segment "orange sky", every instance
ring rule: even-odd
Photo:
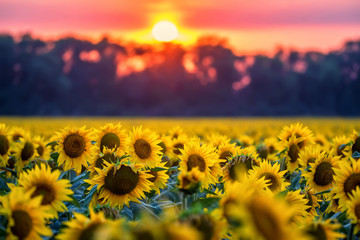
[[[53,0],[0,0],[0,32],[17,34],[25,32],[32,32],[35,36],[54,37],[72,34],[96,39],[105,34],[117,38],[147,42],[152,42],[151,29],[157,20],[171,20],[178,26],[180,34],[178,42],[189,43],[195,40],[197,36],[205,34],[214,34],[227,37],[232,45],[244,53],[267,52],[272,51],[279,45],[291,48],[325,50],[339,47],[345,40],[360,38],[360,0],[295,0],[291,1],[281,0],[255,0],[251,1],[239,0],[209,0],[205,1],[183,0],[174,1],[154,0]]]

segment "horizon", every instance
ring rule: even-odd
[[[360,17],[358,13],[360,9],[360,2],[349,0],[345,2],[336,0],[329,3],[323,0],[315,3],[308,1],[297,1],[290,3],[285,3],[280,0],[271,3],[261,0],[254,3],[231,1],[226,1],[219,5],[212,1],[205,3],[194,3],[190,1],[163,1],[159,0],[154,3],[147,3],[142,0],[131,3],[118,2],[111,0],[103,1],[95,0],[85,3],[81,0],[74,3],[69,0],[63,1],[54,1],[45,3],[38,0],[25,0],[21,4],[6,0],[0,3],[0,33],[15,35],[29,33],[33,36],[43,39],[56,39],[67,36],[95,41],[99,40],[104,36],[115,42],[121,41],[156,44],[156,41],[151,34],[151,29],[153,25],[161,20],[167,20],[173,22],[178,28],[180,36],[173,42],[188,46],[194,44],[197,38],[204,35],[215,35],[228,39],[229,45],[243,54],[272,54],[276,48],[293,49],[300,51],[314,51],[327,52],[340,47],[344,42],[360,38]]]

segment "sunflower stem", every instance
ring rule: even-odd
[[[187,208],[187,194],[186,193],[182,193],[182,211],[185,211]]]
[[[354,228],[356,224],[351,224],[351,226],[349,230],[348,238],[349,240],[353,240],[354,238],[354,233],[353,235],[354,231]]]

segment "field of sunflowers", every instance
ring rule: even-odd
[[[136,118],[0,118],[0,239],[43,239],[76,240],[97,239],[106,240],[127,239],[131,240],[150,239],[200,240],[233,239],[272,239],[276,240],[317,239],[360,239],[360,160],[360,123],[358,119],[312,118],[290,119],[250,118],[196,118],[192,119]]]

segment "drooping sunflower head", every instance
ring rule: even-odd
[[[41,205],[42,198],[39,196],[35,198],[31,198],[32,191],[26,191],[22,188],[18,187],[14,187],[12,190],[1,202],[3,207],[0,211],[2,214],[6,215],[8,219],[8,223],[7,230],[9,239],[31,239],[40,240],[43,238],[40,236],[51,236],[52,232],[46,225],[45,219],[49,218],[50,216],[48,213],[46,208]]]
[[[124,154],[126,150],[126,148],[128,144],[128,136],[122,128],[121,124],[119,123],[115,125],[111,123],[104,125],[100,130],[96,130],[96,145],[100,152],[103,152],[105,148],[112,149],[114,149],[116,153],[120,156]]]
[[[254,166],[258,166],[260,161],[256,152],[256,148],[250,147],[248,148],[242,149],[222,168],[223,172],[223,177],[224,181],[235,181],[240,177],[238,176],[244,173],[248,173]]]
[[[340,157],[336,157],[329,155],[324,155],[326,156],[321,156],[316,159],[314,163],[310,163],[310,171],[302,174],[307,181],[307,185],[311,188],[316,192],[324,191],[332,188],[335,184],[335,171],[339,166],[339,161]]]
[[[304,171],[309,168],[311,163],[315,163],[315,161],[317,158],[321,158],[325,157],[325,152],[321,151],[320,147],[316,145],[310,145],[300,150],[298,156],[299,156],[298,161],[299,161],[300,169]]]
[[[39,196],[43,196],[42,197],[41,205],[48,208],[53,217],[57,217],[57,212],[67,211],[67,208],[63,202],[71,200],[70,196],[73,192],[69,189],[71,185],[69,180],[63,179],[58,180],[60,174],[60,170],[51,171],[51,168],[44,164],[40,164],[35,166],[35,168],[27,172],[23,172],[20,176],[18,183],[27,191],[33,191],[31,195],[32,198]]]
[[[342,162],[342,163],[339,168],[335,170],[336,175],[335,177],[336,185],[333,191],[336,193],[335,198],[339,198],[339,204],[341,209],[345,210],[346,208],[346,201],[349,200],[353,190],[354,190],[358,187],[360,187],[360,162],[353,159],[352,159],[348,162]]]
[[[106,220],[102,212],[96,213],[90,209],[90,218],[89,218],[82,214],[78,213],[74,213],[74,218],[64,224],[68,227],[62,229],[56,239],[63,240],[67,240],[71,239],[78,240],[92,239],[96,239],[95,236],[97,236],[97,232],[106,224]]]
[[[239,151],[239,147],[236,147],[235,144],[225,143],[219,145],[217,150],[218,160],[221,167],[224,167],[229,160]]]
[[[337,136],[332,139],[332,143],[330,149],[332,154],[336,156],[340,156],[342,158],[346,158],[349,153],[351,152],[351,148],[349,144],[349,143],[351,140],[345,136]]]
[[[144,192],[150,192],[152,183],[148,179],[153,176],[144,171],[140,170],[141,165],[132,165],[122,164],[116,165],[111,163],[105,162],[106,167],[103,169],[96,169],[99,175],[95,175],[93,178],[86,181],[91,185],[90,188],[96,185],[99,192],[99,199],[102,199],[102,205],[107,203],[112,206],[117,206],[121,207],[124,205],[128,205],[130,201],[137,202],[146,195]]]
[[[314,142],[314,139],[313,134],[309,128],[299,123],[295,124],[291,124],[290,126],[284,126],[281,132],[278,137],[282,142],[284,142],[289,141],[292,136],[296,139],[301,138],[301,141],[298,141],[297,144],[299,148],[300,149],[301,149],[305,146]]]
[[[89,170],[91,173],[91,175],[93,175],[97,174],[96,168],[101,169],[103,169],[105,166],[104,162],[113,163],[115,164],[118,160],[120,158],[116,155],[115,150],[116,149],[109,149],[106,147],[105,146],[102,152],[98,151],[98,154],[94,155],[92,159],[89,162]]]
[[[64,170],[74,169],[77,173],[81,173],[82,166],[87,167],[87,162],[90,158],[93,150],[93,146],[91,140],[93,133],[91,130],[86,130],[86,126],[80,128],[66,128],[61,132],[57,134],[57,139],[59,140],[59,144],[57,147],[57,151],[59,152],[58,163],[59,165],[64,164]]]
[[[128,151],[131,156],[131,161],[136,164],[141,164],[145,166],[152,167],[156,167],[161,161],[161,155],[162,157],[161,148],[159,145],[160,141],[156,133],[151,131],[148,129],[142,130],[142,126],[136,128],[134,127],[132,132],[130,132],[130,138],[128,146]]]
[[[8,153],[10,152],[10,142],[8,134],[8,129],[5,124],[1,123],[0,124],[0,165],[5,165],[8,157]]]
[[[274,163],[273,166],[270,162],[266,161],[261,161],[263,162],[260,162],[259,166],[254,166],[252,170],[249,170],[249,175],[254,177],[258,179],[264,178],[264,179],[269,185],[267,186],[269,190],[270,190],[275,193],[285,189],[286,185],[289,183],[285,183],[285,182],[283,177],[286,172],[287,171],[280,171],[280,167],[279,163]]]
[[[180,158],[180,164],[179,170],[182,172],[186,172],[190,171],[194,168],[198,168],[201,172],[205,174],[205,178],[203,181],[204,185],[215,181],[214,177],[211,173],[210,167],[213,167],[217,162],[217,157],[213,149],[209,146],[205,144],[200,145],[200,139],[192,139],[189,143],[185,145],[183,150],[180,150],[182,154],[179,158]]]

